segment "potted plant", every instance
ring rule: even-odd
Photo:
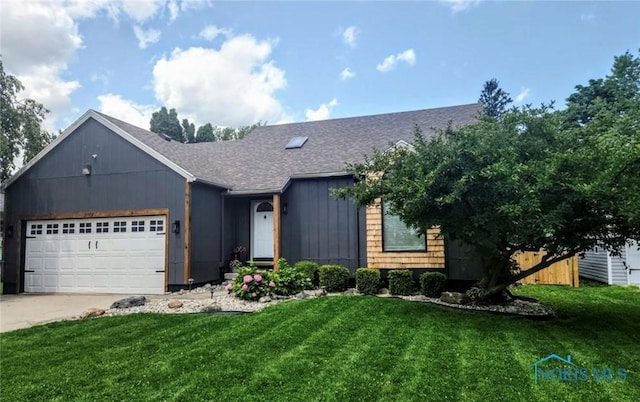
[[[237,269],[243,265],[245,261],[246,247],[242,246],[236,246],[232,251],[233,256],[229,264],[229,267],[233,273],[237,272]]]

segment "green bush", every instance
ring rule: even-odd
[[[413,272],[409,270],[391,270],[388,274],[389,286],[389,290],[391,294],[400,295],[409,295],[413,293],[414,289]]]
[[[272,277],[275,283],[275,287],[274,290],[276,294],[285,296],[294,295],[306,289],[312,289],[313,285],[311,281],[305,273],[298,270],[288,264],[284,258],[278,259],[278,270],[273,273]]]
[[[316,262],[310,261],[299,261],[294,264],[294,268],[299,271],[305,273],[311,281],[314,286],[319,286],[319,266]]]
[[[356,270],[356,289],[361,293],[365,294],[374,295],[378,293],[380,285],[380,271],[377,269],[364,268],[360,268]]]
[[[226,290],[238,297],[247,300],[258,300],[262,297],[273,293],[276,285],[272,278],[272,274],[267,271],[259,270],[254,266],[252,265],[248,267],[242,267],[238,269],[238,274],[232,283],[227,285]]]
[[[348,281],[350,276],[350,272],[346,267],[339,265],[323,265],[319,267],[319,274],[320,286],[324,287],[329,292],[336,292],[345,291],[348,287]]]
[[[444,289],[447,279],[446,275],[442,273],[438,272],[424,272],[420,277],[420,283],[421,293],[426,296],[435,298],[440,296]]]

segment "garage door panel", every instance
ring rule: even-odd
[[[25,292],[89,292],[112,293],[160,293],[164,292],[165,246],[166,234],[164,233],[165,219],[162,215],[152,217],[131,217],[28,222],[25,265]]]

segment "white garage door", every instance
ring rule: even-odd
[[[126,293],[159,294],[164,292],[165,247],[166,225],[164,216],[146,216],[140,217],[98,218],[84,219],[29,221],[27,225],[25,271],[25,292]]]

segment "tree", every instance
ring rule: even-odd
[[[197,129],[196,142],[212,142],[216,141],[215,131],[211,123],[207,123]]]
[[[640,169],[640,97],[636,94],[627,94],[627,99],[636,99],[626,104],[625,113],[618,113],[615,108],[604,108],[585,124],[566,127],[568,112],[554,112],[546,106],[514,108],[504,113],[500,119],[482,119],[477,123],[457,129],[450,127],[427,139],[417,126],[413,148],[374,153],[363,162],[349,166],[356,180],[355,185],[333,192],[338,196],[350,196],[358,205],[368,205],[381,198],[390,204],[391,212],[398,215],[407,224],[423,232],[438,225],[444,237],[473,245],[481,256],[484,273],[479,285],[482,297],[493,297],[501,294],[508,286],[553,264],[592,248],[599,243],[613,252],[619,252],[629,238],[640,239],[640,196],[637,173]],[[546,250],[541,263],[521,273],[513,258],[514,252]]]
[[[512,101],[508,93],[503,90],[499,87],[499,82],[496,78],[492,78],[484,84],[479,100],[484,106],[483,115],[490,118],[499,119],[505,112],[507,107]]]
[[[150,122],[150,131],[155,133],[167,135],[176,141],[185,142],[185,138],[183,135],[183,129],[178,118],[176,110],[172,108],[168,111],[166,107],[163,106],[159,111],[153,113]]]
[[[188,119],[183,119],[182,121],[183,135],[185,139],[186,137],[186,142],[191,143],[192,143],[196,142],[195,135],[196,131],[195,130],[195,126],[193,123],[189,123]]]
[[[0,126],[2,134],[0,138],[0,182],[7,180],[15,167],[14,161],[21,151],[24,150],[23,163],[27,162],[43,149],[54,137],[40,127],[48,110],[41,104],[31,99],[18,99],[18,95],[24,88],[21,82],[14,76],[5,73],[1,59],[0,62]]]

